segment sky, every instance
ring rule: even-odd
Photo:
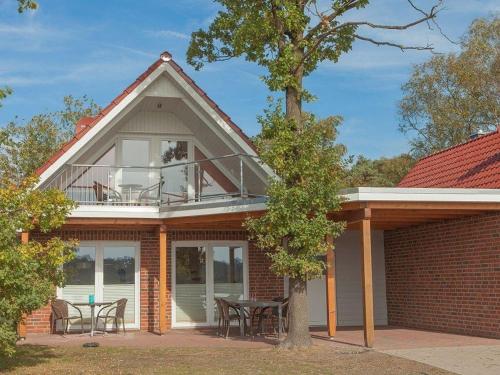
[[[187,64],[185,56],[191,32],[208,26],[219,10],[218,4],[208,0],[39,0],[39,10],[18,15],[15,0],[0,0],[0,87],[9,85],[15,93],[4,101],[0,112],[0,127],[15,118],[28,119],[34,114],[61,109],[64,95],[89,96],[102,106],[106,105],[159,57],[161,52],[167,50],[183,68],[248,135],[252,136],[260,132],[256,119],[266,106],[266,99],[270,93],[260,78],[265,72],[254,64],[240,59],[206,65],[202,71],[196,71]],[[371,158],[394,156],[409,150],[407,137],[398,131],[397,103],[402,98],[401,85],[408,80],[413,65],[431,58],[430,52],[414,51],[402,52],[394,48],[373,46],[365,42],[354,42],[351,52],[341,57],[338,63],[324,62],[305,82],[306,87],[318,99],[305,107],[319,116],[340,115],[344,120],[340,128],[339,141],[345,144],[352,155],[362,154]],[[441,28],[451,40],[458,40],[473,19],[500,12],[500,2],[496,0],[444,0],[444,8],[437,19]],[[432,44],[437,52],[447,53],[457,51],[457,46],[442,36],[436,28],[429,30],[425,24],[409,31],[364,31],[363,35],[395,42],[419,45]],[[395,24],[405,23],[418,17],[405,0],[372,0],[368,7],[350,16],[349,20],[367,20],[380,23]],[[428,7],[434,2],[430,0],[414,0],[420,7]],[[320,6],[327,5],[328,1],[320,0]]]

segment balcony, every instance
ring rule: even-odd
[[[159,167],[123,166],[79,164],[67,164],[56,177],[42,187],[46,189],[54,188],[65,192],[67,196],[80,205],[123,206],[172,206],[198,202],[239,200],[264,197],[265,191],[266,177],[262,175],[259,159],[253,156],[244,154],[233,154],[188,162],[175,163]]]

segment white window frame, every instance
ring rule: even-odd
[[[243,279],[244,299],[248,299],[249,291],[249,270],[248,241],[223,241],[219,240],[217,241],[172,241],[171,250],[171,280],[172,290],[171,295],[172,327],[177,328],[184,328],[195,327],[212,326],[216,325],[214,314],[214,303],[213,260],[213,248],[218,246],[241,247],[243,250]],[[206,255],[206,289],[207,311],[207,321],[202,323],[196,322],[186,322],[176,323],[176,247],[205,247]]]
[[[103,265],[104,247],[116,247],[120,246],[135,247],[135,267],[134,274],[135,300],[134,313],[135,319],[134,323],[126,323],[125,326],[130,329],[140,329],[140,324],[141,320],[140,313],[140,284],[141,280],[140,275],[140,242],[130,241],[81,241],[79,246],[86,247],[95,247],[96,251],[95,258],[95,281],[94,288],[95,300],[98,302],[103,301],[103,294],[102,294],[104,286],[103,281]],[[63,288],[58,287],[56,293],[58,298],[64,298],[63,293]],[[96,315],[99,307],[96,307]],[[75,328],[79,328],[78,324]],[[84,318],[90,318],[85,316],[84,316]]]
[[[188,144],[188,163],[194,161],[194,150],[195,144],[193,137],[188,135],[184,136],[172,135],[162,135],[158,140],[156,156],[154,156],[158,158],[158,164],[161,168],[164,165],[161,159],[161,143],[171,141],[186,141]],[[189,201],[195,199],[195,177],[194,164],[188,164],[188,171],[187,192]]]

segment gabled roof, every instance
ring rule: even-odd
[[[420,160],[400,182],[397,187],[475,188],[500,188],[500,128],[493,132],[479,137],[462,144],[455,146],[431,155]]]
[[[79,121],[77,130],[73,138],[63,145],[60,150],[55,153],[45,164],[36,170],[37,175],[41,175],[44,172],[75,145],[88,131],[94,127],[110,112],[131,93],[153,73],[158,68],[163,64],[169,64],[190,87],[223,119],[225,123],[229,125],[236,134],[255,151],[255,147],[250,139],[231,119],[226,113],[221,110],[218,106],[183,70],[173,59],[169,52],[163,52],[158,60],[156,61],[130,85],[112,101],[109,105],[104,108],[94,117],[86,117]]]

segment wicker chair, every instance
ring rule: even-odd
[[[93,187],[92,187],[94,191],[96,200],[98,202],[122,202],[122,197],[120,193],[108,186],[102,184],[96,181],[94,181]]]
[[[267,307],[263,308],[255,309],[252,318],[252,323],[256,317],[258,320],[258,328],[260,333],[263,333],[264,331],[263,327],[264,321],[270,321],[272,326],[273,331],[276,332],[276,329],[274,323],[275,319],[277,321],[279,317],[278,307]],[[278,298],[273,298],[273,301],[278,302],[282,302],[282,326],[286,331],[288,328],[288,305],[289,301],[288,298],[276,297]]]
[[[222,317],[222,330],[225,330],[225,335],[223,336],[227,339],[229,332],[231,322],[237,320],[240,325],[242,318],[246,329],[246,317],[240,317],[240,314],[236,306],[233,306],[223,299],[218,299],[221,307]],[[231,308],[233,311],[235,312],[231,312]]]
[[[116,301],[110,305],[105,306],[100,309],[96,317],[96,327],[97,327],[99,319],[103,319],[104,327],[103,331],[106,332],[107,321],[111,318],[114,322],[116,327],[116,333],[120,332],[119,331],[118,320],[121,320],[122,323],[123,333],[126,334],[124,314],[125,316],[125,308],[128,300],[125,297]]]
[[[56,331],[56,321],[61,320],[63,327],[63,335],[67,333],[68,331],[69,320],[80,319],[81,333],[84,333],[83,318],[82,313],[80,309],[69,302],[61,299],[54,299],[51,304],[52,313],[51,318],[51,330],[54,334]],[[72,307],[78,311],[79,315],[69,316],[69,311],[68,306]]]
[[[148,203],[146,204],[154,203],[158,203],[160,199],[161,191],[165,181],[162,180],[161,182],[148,187],[140,192],[139,195],[138,199],[140,203]]]
[[[220,336],[221,334],[221,326],[223,315],[223,310],[221,300],[220,298],[214,298],[217,307],[218,317],[217,335]]]

